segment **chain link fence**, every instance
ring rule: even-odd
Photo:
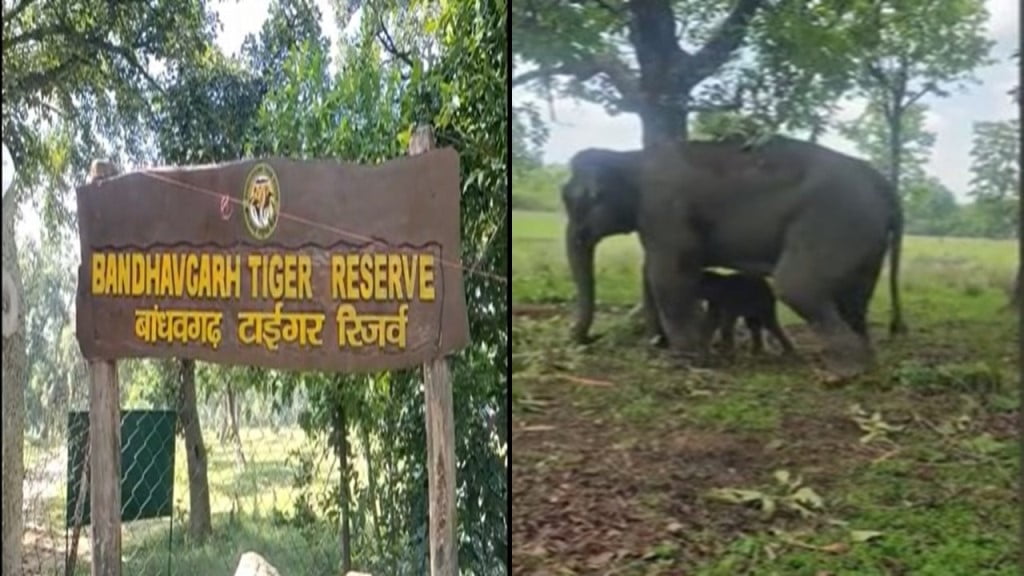
[[[298,501],[307,501],[311,494],[330,495],[341,481],[336,457],[322,446],[310,441],[298,426],[297,417],[304,407],[301,397],[290,410],[275,409],[256,394],[211,393],[196,402],[197,425],[187,425],[175,401],[162,406],[136,399],[142,362],[125,362],[121,368],[122,540],[122,574],[129,575],[191,574],[202,575],[233,574],[242,554],[252,550],[269,559],[284,575],[337,575],[340,561],[338,530],[313,528],[295,520]],[[88,498],[88,379],[84,362],[68,377],[67,394],[52,394],[43,419],[26,437],[25,463],[23,575],[88,575],[90,568],[90,512]]]

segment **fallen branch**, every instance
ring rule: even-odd
[[[523,426],[517,429],[518,431],[525,432],[543,432],[555,430],[555,426],[545,425],[534,425],[532,426]]]
[[[571,382],[583,385],[599,387],[610,387],[614,385],[611,382],[579,377],[566,374],[562,374],[560,377]]]
[[[565,312],[562,308],[552,305],[521,305],[512,307],[512,316],[556,316]]]
[[[783,537],[778,538],[783,543],[795,547],[807,550],[822,552],[833,554],[838,554],[845,553],[849,548],[845,543],[838,542],[824,546],[818,546],[806,543],[791,538]]]

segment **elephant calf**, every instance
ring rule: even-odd
[[[742,317],[751,334],[753,354],[759,354],[764,348],[762,329],[766,329],[779,343],[786,354],[794,353],[795,349],[779,324],[776,307],[776,298],[772,289],[764,277],[744,273],[726,274],[705,270],[702,274],[698,287],[698,299],[707,302],[707,314],[702,327],[702,349],[707,350],[716,332],[720,332],[726,352],[732,352],[734,345],[734,331],[737,320]]]

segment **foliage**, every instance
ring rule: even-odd
[[[603,106],[611,114],[627,112],[640,114],[645,146],[662,139],[687,139],[689,111],[707,107],[736,106],[735,94],[716,82],[699,87],[706,80],[725,69],[743,45],[754,16],[764,3],[758,0],[717,1],[669,0],[637,3],[614,1],[566,2],[521,2],[512,6],[513,54],[529,70],[513,77],[513,85],[530,86],[542,96],[558,95],[585,99]]]
[[[512,136],[511,151],[513,172],[539,167],[542,163],[542,156],[541,149],[547,138],[547,128],[543,123],[535,106],[528,104],[514,107],[512,118]]]
[[[172,64],[180,60],[188,60],[210,42],[216,21],[204,2],[173,0],[109,2],[98,0],[76,2],[18,2],[12,6],[5,3],[3,23],[3,127],[4,137],[19,170],[22,189],[44,190],[46,222],[55,228],[72,224],[61,195],[71,188],[70,183],[83,181],[91,157],[143,157],[145,131],[139,130],[148,113],[147,92],[161,88],[148,69],[154,63]]]
[[[835,0],[812,4],[800,3],[790,7],[799,18],[774,19],[782,24],[771,29],[770,37],[783,47],[784,63],[821,79],[830,94],[848,92],[865,98],[870,102],[867,114],[878,117],[883,128],[887,174],[901,189],[905,178],[902,162],[905,146],[920,134],[905,137],[904,131],[913,131],[918,102],[925,96],[945,97],[950,86],[961,87],[974,80],[974,69],[990,63],[988,54],[993,42],[985,36],[984,27],[988,15],[983,0],[958,0],[936,4],[928,0],[864,2]],[[817,50],[800,50],[809,45],[818,46]]]
[[[998,122],[975,122],[971,154],[971,169],[972,175],[970,195],[977,200],[979,207],[985,212],[992,227],[992,233],[1007,236],[1016,234],[1018,228],[1020,175],[1020,129],[1017,119]]]
[[[512,210],[523,210],[557,212],[563,210],[559,192],[561,186],[568,181],[569,173],[567,167],[560,165],[539,166],[531,169],[524,167],[515,168],[516,164],[513,164],[511,206]]]
[[[74,365],[59,361],[57,352],[61,347],[65,327],[70,323],[70,304],[72,300],[74,283],[72,268],[59,254],[59,244],[45,237],[40,240],[30,240],[20,255],[24,279],[23,305],[25,309],[28,367],[28,381],[25,390],[26,434],[45,439],[59,427],[65,414],[58,409],[66,405],[69,391],[76,383],[67,381],[67,376],[75,372]]]
[[[155,6],[184,27],[193,8],[211,28],[196,31],[187,47],[169,24],[157,35],[176,47],[149,57],[163,69],[152,79],[92,70],[84,87],[56,81],[56,90],[72,93],[73,104],[89,103],[78,94],[106,81],[101,96],[132,104],[135,114],[108,123],[122,132],[102,135],[108,154],[82,135],[100,119],[100,113],[85,109],[79,124],[57,121],[38,130],[46,146],[31,151],[37,164],[19,162],[19,169],[38,174],[44,165],[69,178],[54,190],[63,192],[82,178],[87,160],[100,155],[177,164],[203,163],[274,154],[303,158],[322,157],[374,163],[405,155],[411,130],[418,122],[434,125],[438,146],[453,146],[461,152],[463,258],[473,346],[451,360],[456,417],[461,572],[469,574],[502,574],[506,549],[505,375],[494,368],[507,359],[506,313],[507,219],[505,168],[508,157],[505,79],[505,5],[501,2],[353,2],[340,7],[339,25],[361,8],[362,24],[332,63],[316,2],[309,0],[274,0],[261,32],[246,39],[240,54],[228,57],[211,45],[213,21],[201,4]],[[327,485],[309,466],[310,451],[303,451],[291,465],[298,483],[294,509],[287,509],[287,521],[318,542],[330,541],[337,525],[342,480],[354,490],[353,510],[355,567],[388,574],[420,574],[427,570],[427,485],[422,381],[418,370],[343,378],[315,373],[296,373],[197,364],[198,411],[205,426],[226,418],[221,400],[231,385],[243,422],[274,427],[300,424],[308,434],[310,447],[333,454],[341,429],[351,448],[350,474]],[[67,235],[31,244],[21,259],[28,273],[30,346],[33,351],[31,421],[40,434],[53,427],[47,420],[81,397],[83,374],[68,310],[74,269],[58,257]],[[174,404],[177,371],[171,362],[126,361],[119,364],[123,406],[164,407]],[[5,45],[5,136],[7,132],[9,88]],[[235,528],[233,511],[228,525],[214,518],[217,529]],[[211,446],[212,462],[222,462],[218,446]],[[5,9],[5,42],[13,32]],[[64,211],[46,222],[70,222]],[[55,193],[51,203],[63,209],[64,199]],[[376,474],[376,483],[360,470],[365,468]]]
[[[750,145],[755,145],[774,134],[773,127],[764,120],[751,115],[734,112],[715,112],[697,113],[692,131],[692,139],[697,140],[704,140],[719,141],[734,140]]]
[[[854,143],[862,154],[883,174],[891,174],[893,160],[890,148],[891,129],[888,123],[885,110],[875,101],[870,101],[858,119],[840,124],[840,133]],[[935,134],[925,129],[927,107],[915,103],[904,111],[901,121],[901,144],[900,189],[906,194],[906,186],[915,181],[921,181],[925,176],[925,167],[935,142]]]
[[[961,223],[968,208],[959,206],[953,193],[936,178],[929,176],[924,176],[918,179],[910,180],[903,188],[904,202],[905,232],[909,234],[932,236],[961,235],[970,236],[975,235],[965,230]]]
[[[234,59],[230,59],[211,47],[198,61],[181,64],[166,72],[162,79],[166,89],[154,95],[153,104],[152,128],[161,160],[168,164],[178,165],[201,164],[232,160],[241,157],[251,129],[252,119],[260,105],[259,78]]]
[[[460,151],[462,172],[462,231],[464,260],[473,272],[465,275],[473,347],[453,359],[459,493],[460,566],[464,573],[494,574],[498,567],[494,559],[504,557],[505,463],[495,442],[493,421],[483,416],[503,410],[505,376],[494,369],[508,353],[504,330],[506,285],[498,281],[506,266],[504,178],[506,155],[503,5],[499,2],[452,2],[435,11],[431,5],[413,2],[403,8],[383,2],[364,5],[359,39],[343,53],[334,73],[324,47],[308,42],[284,61],[284,82],[269,91],[259,113],[254,146],[276,154],[375,163],[406,154],[409,136],[418,122],[432,124],[438,146],[452,145]],[[337,379],[314,373],[284,375],[274,393],[284,401],[300,389],[311,398],[301,422],[308,434],[337,446],[337,416],[342,405],[350,423],[346,434],[369,440],[362,457],[389,482],[376,485],[353,483],[357,503],[353,521],[355,564],[391,574],[420,573],[426,569],[426,476],[422,386],[417,370]],[[338,498],[318,499],[310,496],[310,512],[318,518],[338,518]],[[425,33],[416,34],[410,23],[422,24]]]

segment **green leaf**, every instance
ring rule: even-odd
[[[744,504],[759,501],[765,499],[765,494],[758,491],[726,488],[724,489],[713,489],[709,491],[709,497],[718,500],[731,503]]]
[[[852,542],[862,543],[860,542],[869,542],[882,536],[884,532],[867,530],[854,530],[850,532]]]
[[[821,509],[824,505],[823,499],[812,489],[808,487],[802,487],[792,495],[792,499],[797,502],[813,509]]]

